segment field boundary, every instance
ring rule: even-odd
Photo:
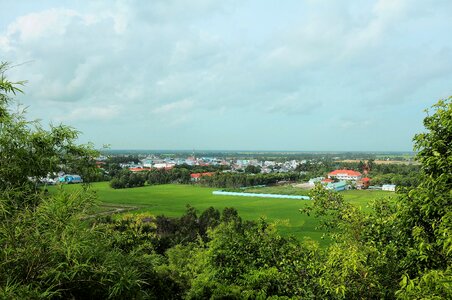
[[[310,196],[294,195],[274,194],[254,193],[235,192],[219,191],[213,191],[212,193],[213,195],[234,196],[254,197],[269,198],[289,199],[304,200],[310,200]]]

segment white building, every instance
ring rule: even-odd
[[[382,186],[382,190],[385,191],[395,191],[396,189],[396,185],[390,184],[386,184]]]
[[[346,180],[356,181],[361,179],[362,175],[361,173],[356,171],[344,169],[340,170],[335,170],[329,173],[328,174],[328,178],[332,179],[335,178],[342,181],[348,181]]]
[[[317,183],[319,183],[325,178],[323,177],[316,177],[318,178],[313,178],[309,180],[308,184],[311,186],[313,186]]]

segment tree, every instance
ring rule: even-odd
[[[372,171],[375,165],[375,163],[374,159],[369,159],[366,164],[368,171]]]
[[[395,203],[384,199],[374,202],[369,213],[360,212],[352,205],[345,202],[340,194],[327,191],[319,186],[312,191],[313,207],[303,210],[321,216],[321,224],[333,229],[334,242],[328,249],[327,259],[322,269],[323,273],[320,284],[327,293],[337,298],[353,299],[363,297],[367,298],[436,299],[448,299],[452,298],[452,214],[452,97],[440,101],[433,106],[433,114],[426,117],[424,123],[427,131],[414,137],[414,149],[418,151],[417,159],[421,164],[418,186],[401,190]],[[402,182],[401,178],[397,179],[389,173],[385,177]]]
[[[69,127],[62,125],[55,126],[51,125],[49,130],[45,130],[38,121],[27,121],[25,117],[25,111],[11,112],[10,105],[12,100],[9,95],[22,92],[16,85],[23,85],[23,81],[15,83],[7,80],[5,73],[9,65],[5,63],[0,63],[0,178],[0,191],[14,190],[20,188],[21,192],[27,194],[30,198],[22,197],[22,203],[17,203],[13,205],[18,206],[31,204],[32,195],[37,193],[40,179],[63,169],[79,173],[88,183],[90,177],[96,170],[93,158],[97,155],[90,145],[77,145],[75,142],[78,136],[79,132]]]
[[[433,114],[426,117],[424,121],[426,132],[415,135],[414,140],[415,144],[414,148],[418,153],[415,158],[421,163],[422,179],[418,187],[402,195],[398,215],[400,234],[406,244],[406,255],[401,262],[405,269],[405,275],[402,284],[402,288],[399,294],[400,298],[409,298],[413,293],[427,290],[437,297],[452,298],[452,289],[450,285],[452,277],[452,171],[452,97],[440,100],[433,107]]]
[[[114,248],[109,236],[99,228],[88,226],[82,219],[87,218],[92,211],[96,201],[95,195],[86,186],[77,192],[67,193],[62,188],[50,193],[40,187],[39,179],[62,169],[79,172],[87,182],[96,169],[92,158],[97,155],[90,145],[76,145],[78,131],[63,125],[52,126],[46,131],[39,122],[26,120],[24,111],[15,112],[11,110],[12,95],[22,91],[18,87],[24,82],[10,82],[4,74],[9,65],[1,62],[0,67],[0,262],[0,299],[11,299],[67,298],[76,299],[137,298],[141,294],[140,287],[142,280],[135,257],[129,256]]]
[[[257,174],[261,172],[261,167],[259,166],[249,165],[245,168],[245,172],[248,173]]]

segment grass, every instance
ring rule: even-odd
[[[309,200],[300,200],[231,196],[224,196],[212,195],[212,191],[219,189],[202,187],[193,185],[183,185],[175,184],[148,186],[137,188],[115,190],[110,187],[108,182],[94,183],[93,188],[96,192],[102,204],[99,210],[105,212],[112,208],[136,206],[138,212],[149,212],[155,215],[179,216],[183,214],[188,204],[194,207],[200,212],[211,206],[221,210],[225,207],[235,207],[243,219],[256,220],[263,217],[272,222],[278,222],[278,230],[285,235],[293,235],[299,239],[309,238],[319,241],[322,246],[329,242],[322,240],[323,232],[315,228],[318,224],[318,220],[300,213],[299,209],[309,205]],[[377,198],[392,195],[388,192],[378,191],[365,191],[353,190],[341,192],[343,196],[353,204],[358,205],[365,209],[370,201]],[[293,194],[295,188],[288,186],[282,186],[261,188],[268,192],[287,194]],[[77,189],[81,185],[66,185],[64,189]]]
[[[264,187],[248,188],[241,190],[240,191],[240,192],[253,193],[262,193],[275,194],[296,195],[307,195],[309,194],[309,190],[294,187],[291,185],[285,185],[281,186],[272,186]]]

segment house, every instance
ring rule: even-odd
[[[140,172],[152,170],[151,169],[150,167],[143,167],[139,166],[141,167],[130,167],[129,170],[134,173]]]
[[[308,183],[310,186],[314,186],[316,182],[317,183],[318,183],[322,181],[323,179],[324,181],[324,177],[317,177],[315,178],[311,178]]]
[[[382,185],[382,190],[385,191],[395,191],[396,189],[396,185],[390,184],[384,184],[386,185]]]
[[[200,177],[208,176],[212,176],[216,173],[212,172],[206,172],[202,173],[193,173],[190,175],[191,179],[191,181],[195,181],[195,182],[200,180],[202,178]]]
[[[362,174],[359,172],[352,170],[343,169],[341,170],[335,170],[329,173],[328,174],[328,178],[333,179],[335,179],[343,181],[351,180],[352,181],[357,181],[361,179]]]
[[[185,160],[185,164],[192,166],[192,165],[196,165],[197,163],[197,161],[195,157],[194,156],[190,156]]]
[[[175,164],[171,163],[168,163],[164,162],[162,163],[155,163],[153,166],[153,168],[159,169],[163,169],[168,170],[174,167]]]
[[[356,182],[356,188],[359,189],[368,189],[370,185],[370,178],[366,177],[361,179]]]
[[[105,161],[96,161],[95,163],[97,168],[103,168],[106,163]]]
[[[65,183],[70,184],[75,183],[79,183],[83,182],[82,177],[78,175],[74,175],[66,174],[67,175],[60,176],[58,180],[61,183]]]
[[[141,165],[142,163],[143,167],[152,167],[153,163],[153,160],[148,158],[141,160]]]
[[[328,178],[326,178],[320,181],[322,182],[320,183],[324,184],[333,183],[334,181],[335,180]]]
[[[342,191],[347,189],[347,183],[344,181],[341,181],[337,182],[331,182],[326,185],[326,189],[331,190],[338,191]]]

